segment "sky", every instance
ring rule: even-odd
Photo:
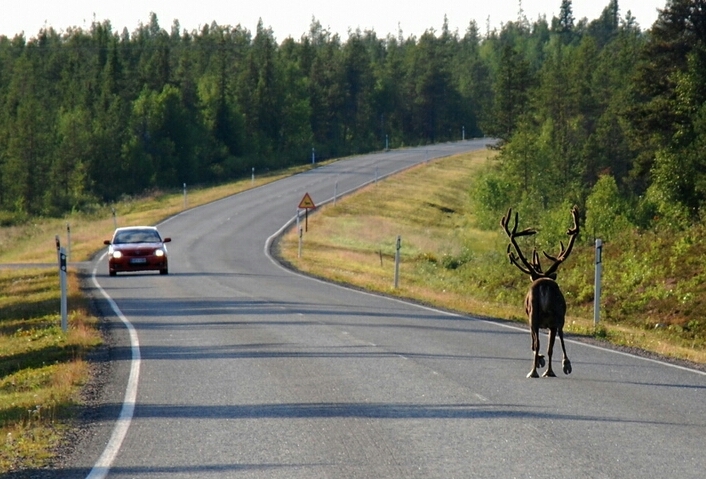
[[[114,31],[122,32],[124,27],[131,33],[141,24],[148,24],[151,12],[156,13],[160,26],[170,32],[174,19],[178,20],[182,30],[192,31],[215,21],[219,25],[241,26],[253,32],[261,18],[264,26],[272,29],[274,37],[280,42],[290,36],[297,40],[307,33],[314,17],[328,31],[339,34],[343,40],[347,39],[349,30],[374,30],[378,37],[395,36],[401,31],[404,38],[421,35],[427,30],[440,31],[446,14],[450,29],[463,35],[472,19],[476,21],[482,34],[486,32],[487,27],[498,28],[504,23],[517,20],[520,7],[531,23],[543,14],[549,20],[558,13],[562,0],[414,0],[405,2],[392,0],[114,0],[0,0],[0,34],[11,38],[23,31],[26,38],[36,37],[41,28],[52,27],[60,33],[72,27],[90,28],[92,22],[109,20]],[[648,29],[657,18],[657,9],[665,6],[668,0],[619,0],[620,14],[623,18],[629,9],[642,29]],[[599,17],[609,0],[572,0],[574,19],[586,18],[593,20]]]

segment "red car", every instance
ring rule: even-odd
[[[109,276],[114,276],[119,272],[144,271],[158,271],[162,274],[168,274],[168,261],[166,243],[170,242],[172,238],[162,238],[155,227],[145,226],[116,228],[112,240],[105,240],[104,244],[109,245]]]

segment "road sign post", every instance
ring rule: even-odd
[[[298,207],[301,209],[305,209],[305,232],[308,232],[308,213],[309,209],[314,209],[316,207],[308,192],[304,196],[300,202]]]

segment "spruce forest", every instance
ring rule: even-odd
[[[528,20],[522,13],[496,30],[483,30],[473,21],[464,32],[429,29],[421,37],[351,31],[346,39],[327,31],[313,18],[308,34],[276,42],[274,32],[260,24],[255,31],[213,23],[188,33],[175,21],[168,30],[160,26],[156,13],[133,31],[114,32],[109,21],[59,32],[50,26],[32,37],[0,37],[0,225],[17,224],[35,216],[58,216],[75,211],[84,211],[145,191],[178,189],[183,184],[213,184],[261,171],[310,162],[312,153],[323,159],[377,150],[485,136],[498,139],[499,158],[472,189],[479,218],[493,228],[508,205],[515,205],[528,221],[554,208],[566,217],[567,204],[577,204],[586,212],[588,232],[606,237],[626,228],[687,227],[700,220],[706,189],[706,0],[668,0],[654,25],[642,26],[614,0],[610,0],[598,19],[575,19],[571,0],[561,0],[559,17]]]

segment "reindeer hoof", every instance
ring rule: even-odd
[[[553,370],[548,369],[548,370],[544,372],[543,377],[556,377],[556,375],[553,371]]]
[[[545,367],[545,360],[543,355],[539,355],[538,358],[538,367],[541,368]]]
[[[568,375],[569,374],[572,372],[572,369],[570,361],[567,360],[563,362],[563,370],[564,374]]]
[[[539,376],[538,372],[536,370],[532,370],[527,376],[527,378],[538,378]]]

